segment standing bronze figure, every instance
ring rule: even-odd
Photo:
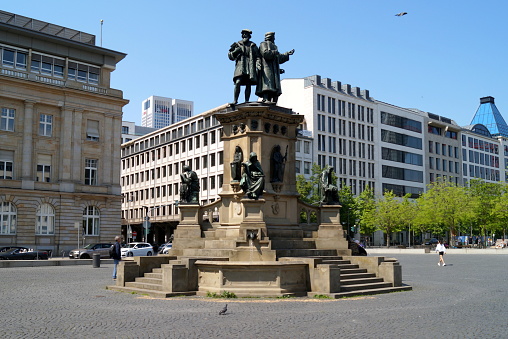
[[[257,85],[257,64],[259,57],[259,50],[256,44],[250,41],[252,31],[247,29],[241,30],[242,40],[239,41],[232,44],[229,50],[228,55],[229,59],[236,62],[233,80],[234,84],[234,100],[233,104],[237,104],[240,92],[241,86],[245,86],[245,102],[249,102],[251,91],[251,85]]]
[[[280,145],[276,145],[272,151],[271,162],[271,178],[270,183],[282,183],[284,179],[285,161],[286,163],[287,157],[288,148],[287,146],[284,157],[281,152],[281,148]]]
[[[289,56],[294,54],[294,49],[285,53],[280,54],[277,47],[274,43],[275,39],[275,32],[269,32],[265,34],[265,41],[261,43],[259,48],[260,54],[261,67],[256,91],[256,95],[262,98],[263,102],[277,103],[278,97],[282,94],[280,80],[280,74],[284,74],[284,71],[279,65],[289,60]]]
[[[233,181],[240,181],[241,177],[241,173],[243,157],[243,153],[241,148],[240,146],[236,146],[235,148],[235,152],[233,158],[233,160],[230,165],[231,167],[231,176]]]

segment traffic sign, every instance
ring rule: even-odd
[[[137,235],[137,231],[132,231],[132,236],[134,239]]]

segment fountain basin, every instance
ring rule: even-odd
[[[255,261],[199,261],[195,263],[198,269],[198,287],[197,295],[206,296],[208,292],[220,294],[225,291],[234,293],[239,297],[273,297],[289,295],[294,296],[305,296],[307,292],[308,280],[308,264],[301,262]]]

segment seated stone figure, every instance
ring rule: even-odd
[[[326,166],[321,174],[319,184],[319,190],[321,199],[319,203],[326,205],[330,205],[339,204],[338,190],[337,186],[333,184],[333,172],[334,168]]]
[[[240,186],[248,198],[257,200],[262,194],[264,189],[265,179],[264,173],[261,167],[261,165],[257,158],[257,154],[255,152],[251,152],[250,155],[249,160],[243,163],[242,164],[244,170],[242,176],[240,183]]]

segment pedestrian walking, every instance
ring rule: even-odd
[[[439,253],[439,259],[438,266],[440,266],[442,262],[442,267],[443,266],[447,266],[446,265],[444,261],[443,257],[446,252],[446,247],[443,245],[441,241],[438,241],[438,243],[436,247],[435,251]]]
[[[115,242],[112,247],[111,254],[111,258],[113,258],[114,262],[113,276],[112,276],[114,281],[117,277],[117,267],[121,259],[121,236],[116,236],[115,238]]]

